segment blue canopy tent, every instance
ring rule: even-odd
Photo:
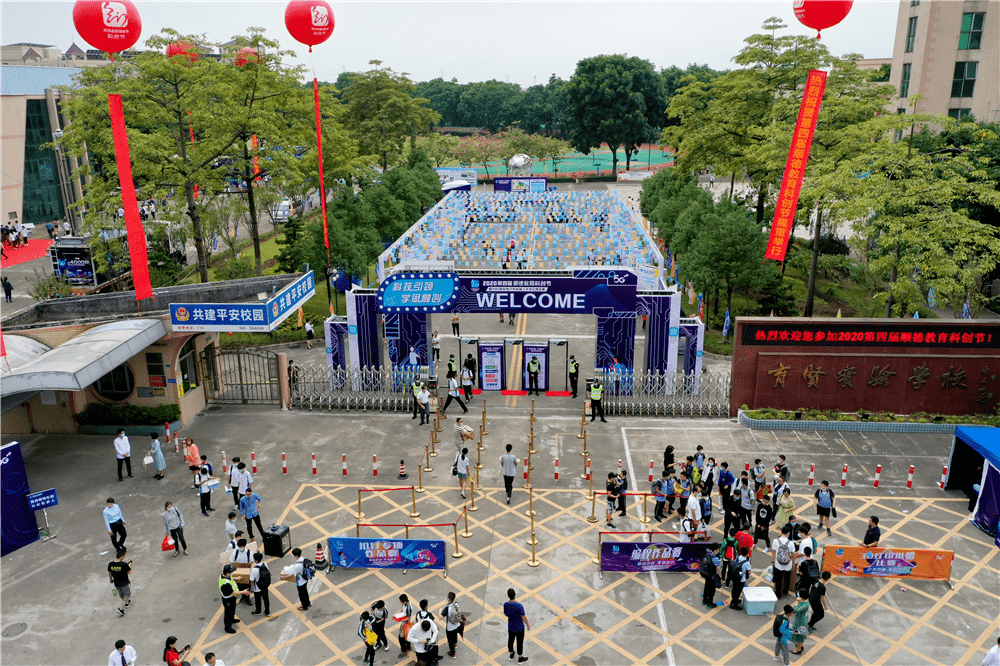
[[[1000,547],[1000,530],[998,524],[1000,520],[1000,428],[959,426],[956,429],[948,465],[947,489],[959,489],[965,491],[974,498],[973,484],[979,483],[980,490],[972,511],[971,520],[981,529],[997,538]]]

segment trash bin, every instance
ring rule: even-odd
[[[264,555],[274,557],[283,557],[291,550],[290,541],[290,531],[287,526],[271,525],[262,535]]]

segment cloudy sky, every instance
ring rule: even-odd
[[[551,73],[568,79],[580,58],[609,53],[624,53],[650,60],[657,68],[695,63],[726,69],[747,35],[759,30],[764,19],[776,15],[797,32],[812,33],[795,20],[791,2],[684,0],[661,0],[657,2],[418,2],[331,2],[337,23],[333,37],[310,54],[287,34],[283,20],[285,3],[250,0],[231,2],[200,0],[196,2],[136,1],[144,24],[142,41],[166,27],[222,43],[252,26],[265,28],[269,37],[296,51],[298,59],[323,80],[333,80],[340,72],[366,69],[369,60],[377,59],[417,81],[443,76],[463,83],[494,78],[526,86],[547,81]],[[64,50],[74,41],[87,48],[72,25],[72,2],[2,1],[2,44],[28,42],[54,45]],[[834,54],[860,53],[865,57],[891,57],[898,2],[857,0],[850,14],[841,24],[824,32],[823,40]]]

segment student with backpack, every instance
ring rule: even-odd
[[[374,647],[376,651],[380,644],[384,647],[385,651],[389,651],[389,646],[387,638],[385,634],[385,624],[388,616],[388,612],[386,608],[383,600],[376,600],[371,607],[371,623],[372,629],[377,636],[377,640]]]
[[[775,660],[783,661],[784,666],[788,666],[790,660],[789,641],[791,634],[791,624],[794,613],[794,608],[787,604],[783,606],[783,612],[775,617],[772,626],[772,632],[776,640],[774,655]]]
[[[702,538],[708,542],[711,538],[711,532],[710,523],[712,519],[712,502],[709,488],[702,485],[701,492],[701,496],[698,501],[701,517],[700,529]]]
[[[302,552],[300,548],[294,548],[291,553],[296,559],[295,563],[283,569],[281,575],[283,580],[295,580],[300,605],[296,608],[301,611],[305,611],[309,609],[311,605],[307,588],[308,582],[315,576],[315,569],[312,562],[302,556]]]
[[[653,481],[651,489],[655,496],[654,519],[660,522],[665,518],[664,513],[665,505],[669,495],[671,486],[668,480],[668,473],[665,469],[661,474],[661,478]]]
[[[445,622],[446,633],[448,648],[448,656],[455,660],[458,637],[462,630],[462,616],[461,609],[454,592],[449,592],[447,596],[448,602],[442,612],[442,617]]]
[[[818,516],[819,529],[823,528],[824,518],[826,523],[827,536],[832,535],[830,520],[831,512],[835,510],[835,493],[830,489],[828,481],[824,480],[821,483],[821,488],[816,491],[814,495],[816,500],[815,509]]]
[[[821,579],[812,586],[809,597],[812,614],[807,625],[809,632],[815,631],[815,627],[816,623],[825,617],[826,603],[826,584],[833,575],[828,571],[823,571],[821,575]]]
[[[700,564],[699,570],[701,577],[705,580],[702,598],[703,598],[702,604],[707,608],[712,609],[716,607],[716,603],[714,599],[719,582],[718,578],[721,561],[719,554],[720,547],[710,545],[706,550]],[[724,605],[720,603],[718,605]]]
[[[269,587],[271,583],[271,574],[267,566],[263,561],[263,553],[257,552],[253,554],[254,564],[249,576],[251,589],[254,595],[255,610],[250,613],[253,615],[261,615],[263,602],[263,613],[265,617],[270,617],[269,606]]]
[[[733,585],[731,601],[729,607],[734,610],[743,610],[740,600],[743,590],[750,577],[752,569],[749,557],[749,550],[743,546],[740,550],[740,554],[735,563],[735,569],[733,575]]]
[[[772,561],[773,581],[775,594],[779,600],[788,593],[792,568],[792,557],[795,547],[789,536],[790,530],[788,526],[781,526],[781,535],[773,542],[772,555]]]
[[[798,580],[798,588],[800,596],[804,596],[808,598],[814,584],[819,582],[821,573],[819,563],[813,557],[812,547],[806,546],[803,551],[803,557],[799,563],[798,568],[799,579]]]
[[[379,639],[372,628],[372,620],[368,611],[363,611],[360,616],[358,634],[366,648],[364,658],[362,664],[370,665],[374,663],[375,651],[375,647]]]
[[[736,533],[736,528],[731,528],[720,544],[720,553],[722,561],[722,567],[720,576],[726,587],[730,587],[730,569],[733,563],[738,558],[738,543],[735,537]]]

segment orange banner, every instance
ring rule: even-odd
[[[793,134],[781,187],[775,208],[775,212],[765,258],[784,262],[786,250],[794,224],[794,219],[821,103],[825,88],[826,72],[811,69],[808,75],[797,121]]]
[[[954,553],[947,550],[872,548],[861,546],[844,546],[828,545],[824,549],[823,569],[835,575],[863,577],[877,577],[945,580],[949,580]]]

